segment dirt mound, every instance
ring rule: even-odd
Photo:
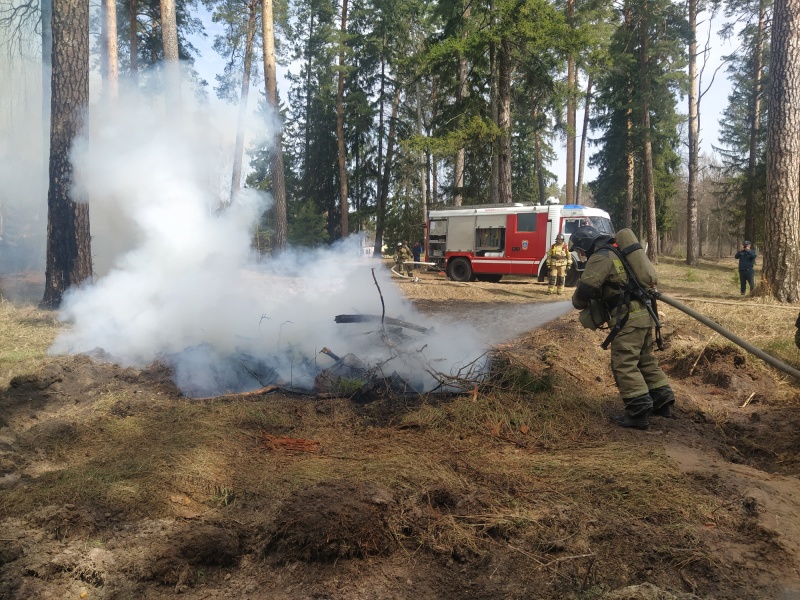
[[[396,504],[391,492],[378,486],[344,481],[325,482],[293,493],[279,509],[268,534],[265,546],[265,553],[277,561],[284,563],[298,560],[308,562],[332,562],[344,558],[359,558],[389,554],[396,545],[388,525],[390,512]]]
[[[41,530],[59,540],[75,538],[84,538],[96,532],[102,519],[84,510],[80,510],[74,505],[69,504],[62,507],[51,506],[42,508],[31,515],[30,520],[34,525],[38,526]]]
[[[202,524],[188,529],[180,530],[168,537],[161,550],[143,578],[155,580],[162,584],[180,586],[184,585],[191,571],[207,567],[231,567],[237,562],[241,553],[241,543],[237,532],[216,525]]]

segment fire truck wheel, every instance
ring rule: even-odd
[[[569,269],[566,274],[565,281],[565,285],[568,287],[574,287],[577,283],[580,278],[581,274],[575,267],[574,263]]]
[[[447,272],[448,276],[451,280],[462,282],[469,282],[472,278],[473,274],[471,266],[468,260],[464,258],[455,258],[449,263]]]

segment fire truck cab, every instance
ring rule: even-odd
[[[601,209],[575,205],[494,204],[456,207],[428,211],[426,249],[427,261],[435,263],[451,280],[464,282],[473,280],[497,282],[505,275],[530,276],[542,281],[548,274],[546,255],[559,232],[563,233],[566,244],[575,230],[584,225],[591,225],[604,233],[615,234],[608,212]],[[566,278],[566,285],[574,286],[585,266],[579,259],[577,253],[573,253],[573,266]]]

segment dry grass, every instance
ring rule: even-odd
[[[33,371],[46,360],[46,353],[60,327],[54,312],[42,310],[28,305],[17,305],[0,298],[0,357],[0,385],[7,385],[9,380],[16,375]]]
[[[676,470],[656,443],[609,431],[604,414],[619,404],[608,371],[606,353],[596,348],[603,334],[578,331],[573,315],[561,320],[570,326],[533,333],[501,348],[501,370],[481,388],[453,399],[430,399],[404,408],[391,399],[364,408],[345,400],[317,401],[278,396],[201,402],[138,393],[139,385],[99,394],[81,420],[75,421],[76,438],[55,440],[28,470],[36,475],[26,483],[0,491],[0,516],[24,515],[41,506],[71,504],[130,515],[164,516],[171,513],[170,496],[186,493],[207,510],[235,511],[244,502],[266,514],[293,492],[327,481],[370,481],[393,491],[399,507],[391,523],[393,535],[410,551],[420,548],[450,556],[483,554],[517,539],[525,540],[524,554],[543,568],[562,555],[608,554],[614,542],[633,557],[637,555],[636,540],[645,539],[678,566],[707,559],[703,540],[693,534],[721,503]],[[2,385],[15,375],[34,372],[50,360],[45,353],[58,329],[51,313],[1,303],[0,313]],[[794,314],[765,299],[750,299],[738,305],[694,304],[702,312],[743,337],[797,364],[797,352],[792,342]],[[402,282],[403,291],[414,300],[432,302],[528,302],[546,299],[546,286],[527,280],[459,285],[432,274],[424,274],[420,283]],[[659,268],[664,293],[681,297],[732,298],[729,265],[704,263],[692,272],[675,260],[663,259]],[[664,304],[665,326],[673,330],[673,354],[698,352],[712,332]],[[320,451],[311,453],[258,448],[264,433],[318,441]],[[722,511],[717,524],[733,529],[737,525],[724,519]],[[114,408],[122,404],[131,408],[123,415]]]

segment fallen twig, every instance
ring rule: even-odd
[[[745,407],[749,404],[756,394],[756,392],[754,392],[750,394],[750,395],[740,407],[740,408],[744,408]]]
[[[382,308],[381,323],[383,328],[385,313],[385,304],[381,289],[377,281],[374,267],[371,270],[374,282],[378,291],[380,297]]]
[[[689,375],[692,375],[697,365],[705,350],[711,342],[716,336],[718,334],[714,333],[709,338],[701,350],[697,358],[692,366],[689,371]]]

